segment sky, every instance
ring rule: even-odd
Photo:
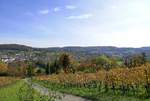
[[[0,0],[0,44],[21,44],[36,47],[53,47],[74,46],[106,46],[129,47],[137,47],[150,46],[150,0]]]

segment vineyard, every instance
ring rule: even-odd
[[[18,80],[20,79],[16,77],[0,77],[0,87],[2,87],[13,83],[17,81]]]
[[[150,66],[149,64],[134,68],[116,68],[112,69],[109,71],[101,70],[95,73],[84,73],[66,74],[63,73],[55,75],[57,74],[55,74],[50,76],[41,76],[37,77],[37,80],[42,81],[44,82],[40,83],[46,86],[47,85],[52,85],[52,87],[55,85],[62,85],[56,87],[62,87],[67,89],[71,88],[83,88],[88,89],[88,92],[94,93],[98,92],[99,94],[108,93],[108,92],[114,95],[130,96],[134,96],[143,98],[147,97],[146,98],[150,96]],[[95,91],[97,92],[93,92],[93,89],[97,90]]]

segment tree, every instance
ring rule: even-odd
[[[142,55],[142,64],[145,64],[146,62],[146,53],[143,52]]]
[[[71,63],[71,60],[69,54],[65,53],[64,53],[60,56],[59,61],[59,62],[63,69],[65,73],[67,73]]]
[[[33,69],[34,65],[32,62],[29,62],[28,64],[27,71],[27,75],[28,77],[32,77],[34,74],[34,67]]]
[[[60,68],[60,66],[58,60],[57,59],[55,60],[51,63],[47,63],[46,70],[46,74],[48,74],[57,73]]]
[[[141,53],[143,54],[136,54],[131,56],[125,57],[124,61],[124,65],[130,68],[140,66],[144,64],[145,64],[146,60],[146,56],[145,53]]]
[[[1,76],[6,75],[7,75],[7,71],[8,69],[6,64],[2,62],[0,62],[0,75],[3,75]]]
[[[105,55],[102,55],[93,60],[93,63],[96,64],[97,67],[107,69],[105,70],[109,70],[115,63],[114,59],[112,59]]]

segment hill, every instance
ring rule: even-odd
[[[33,48],[28,46],[16,44],[0,44],[0,51],[5,50],[14,50],[23,51],[28,50],[32,50]]]
[[[147,57],[150,57],[150,47],[133,48],[121,48],[110,46],[102,46],[86,47],[64,47],[60,48],[60,47],[42,48],[35,48],[28,46],[16,44],[1,44],[0,47],[0,51],[5,51],[9,50],[13,51],[17,50],[15,51],[27,51],[29,50],[34,51],[55,52],[55,53],[58,52],[58,53],[61,52],[67,52],[71,53],[76,56],[79,57],[87,57],[96,56],[101,54],[105,54],[111,56],[116,56],[123,57],[128,55],[142,53],[142,52],[146,53]]]

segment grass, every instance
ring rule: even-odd
[[[59,92],[71,94],[83,97],[94,100],[95,101],[150,101],[150,98],[141,98],[134,96],[129,96],[115,95],[111,92],[105,93],[98,93],[100,92],[96,89],[98,88],[87,88],[83,87],[79,88],[71,86],[69,87],[64,87],[63,85],[59,84],[53,84],[48,81],[39,81],[35,80],[34,82],[36,82],[51,90],[55,91],[59,91]],[[28,85],[22,80],[20,80],[14,83],[9,85],[2,88],[1,86],[0,91],[0,101],[52,101],[52,99],[47,97],[48,96],[42,96],[37,92],[30,87],[30,85]],[[30,98],[31,100],[28,99]]]
[[[51,89],[49,90],[59,91],[59,92],[71,94],[79,96],[90,99],[96,101],[150,101],[150,98],[141,98],[134,96],[122,96],[121,94],[115,95],[111,92],[105,93],[98,93],[100,92],[96,89],[98,88],[93,88],[91,89],[83,87],[82,88],[72,87],[64,87],[63,85],[57,84],[53,84],[48,81],[36,81],[36,80],[34,81],[44,86],[45,87]]]
[[[23,84],[23,82],[19,81],[17,81],[17,82],[2,88],[0,88],[0,101],[19,101],[19,97],[17,95],[17,91],[18,93],[20,88]]]
[[[32,89],[31,88],[30,86],[26,84],[23,80],[19,80],[21,81],[17,81],[17,82],[2,88],[0,88],[0,101],[50,101],[52,100],[47,100],[51,98],[49,98],[46,96],[42,96],[37,92]]]

